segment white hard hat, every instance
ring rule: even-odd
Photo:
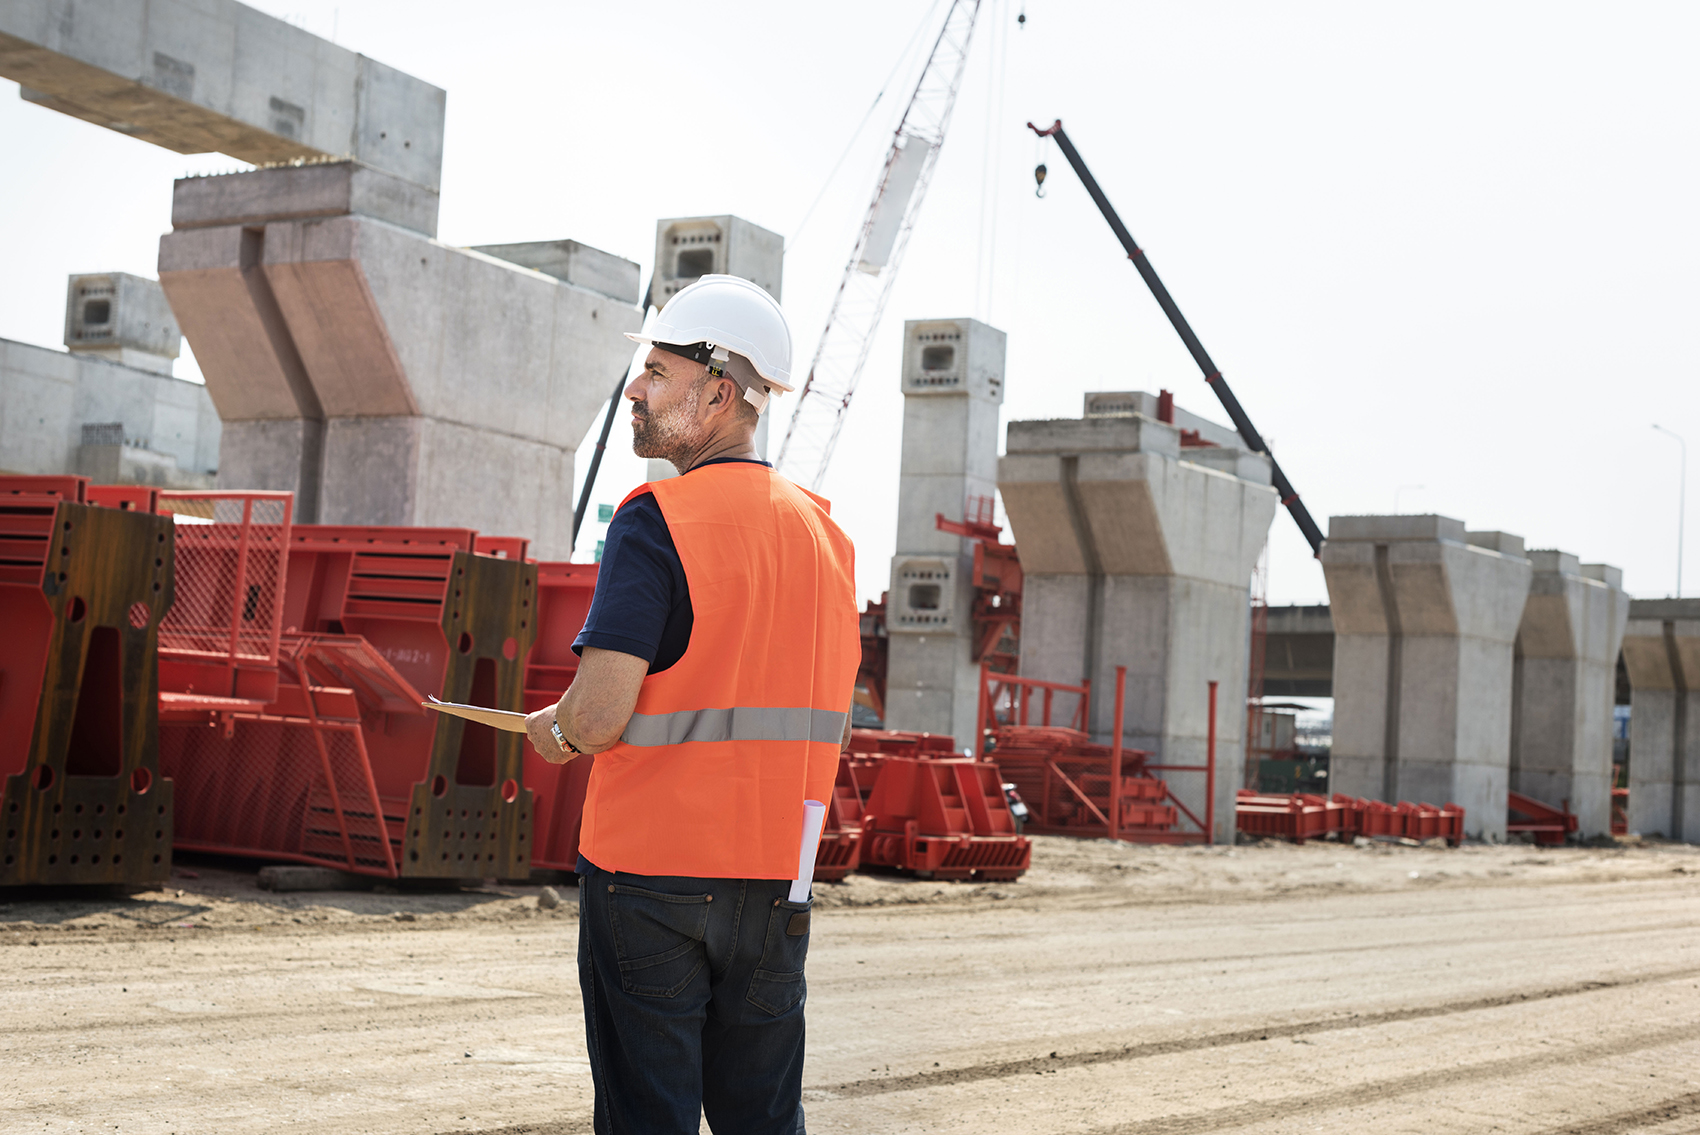
[[[794,391],[790,380],[791,338],[786,316],[772,296],[755,283],[732,275],[708,274],[682,289],[664,306],[647,332],[626,334],[631,341],[671,348],[702,346],[701,357],[687,351],[672,351],[701,361],[727,364],[729,352],[746,358],[756,374],[738,373],[745,370],[734,363],[729,372],[745,387],[745,397],[760,409],[764,408],[769,390]],[[765,389],[754,390],[755,381]]]

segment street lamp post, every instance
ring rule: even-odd
[[[1681,449],[1679,480],[1679,504],[1676,597],[1681,598],[1682,587],[1686,480],[1686,444],[1684,439],[1673,431],[1654,423],[1652,428],[1677,440]]]

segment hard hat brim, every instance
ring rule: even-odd
[[[683,346],[696,342],[707,341],[699,337],[679,339],[640,332],[626,332],[625,338],[642,345],[652,345],[659,342],[671,345]],[[760,375],[762,383],[779,391],[793,392],[796,388],[788,383],[771,378],[766,375]]]

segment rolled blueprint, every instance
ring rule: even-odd
[[[810,895],[815,866],[817,849],[825,818],[825,805],[808,799],[805,803],[805,811],[801,846],[799,854],[799,872],[790,889],[789,900],[796,903],[806,902]]]

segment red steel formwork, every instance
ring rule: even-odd
[[[204,547],[197,587],[207,595],[185,627],[179,650],[191,652],[193,683],[162,698],[162,751],[184,782],[178,846],[321,863],[388,877],[454,878],[524,876],[530,860],[531,793],[521,788],[521,738],[461,719],[427,714],[419,707],[420,690],[458,701],[518,710],[521,705],[521,657],[535,634],[536,569],[509,557],[524,554],[522,543],[485,542],[501,555],[477,554],[476,535],[468,530],[297,526],[280,533],[284,552],[272,559],[273,539],[254,539],[254,509],[246,513],[247,543],[233,545],[234,531],[198,538],[196,512],[208,513],[207,494],[163,494],[179,513],[179,546]],[[284,629],[266,644],[257,631],[273,609]],[[225,523],[214,498],[210,515],[215,525]],[[228,686],[205,687],[228,673]],[[222,643],[227,657],[210,657]]]
[[[557,562],[538,563],[538,594],[537,639],[526,661],[524,684],[524,708],[528,713],[557,703],[575,677],[579,659],[571,647],[586,622],[600,565]],[[524,748],[524,782],[533,793],[535,820],[531,865],[532,869],[576,871],[583,804],[594,757],[586,754],[564,764],[550,764],[528,744]]]
[[[173,598],[173,560],[169,521],[150,513],[148,493],[89,486],[82,477],[0,477],[0,731],[0,815],[5,819],[0,884],[154,883],[169,877],[173,784],[160,775],[156,728],[157,650],[161,621]]]
[[[1579,818],[1568,810],[1568,800],[1562,801],[1558,808],[1516,792],[1508,792],[1508,820],[1506,828],[1508,834],[1529,834],[1538,845],[1562,845],[1579,830]]]
[[[1150,753],[1121,747],[1125,701],[1125,667],[1118,667],[1112,745],[1094,744],[1085,731],[1090,700],[1090,684],[1071,685],[996,673],[982,666],[980,707],[983,749],[1017,788],[1032,814],[1024,827],[1032,832],[1148,843],[1205,842],[1213,819],[1211,801],[1214,779],[1214,711],[1208,764],[1202,766],[1160,766],[1149,763]],[[1208,786],[1204,818],[1199,819],[1154,771],[1205,771]],[[1057,700],[1075,700],[1068,726],[1051,724]],[[1193,830],[1175,829],[1183,815],[1193,824]],[[1040,703],[1037,725],[1033,721],[1035,699]],[[1212,710],[1216,687],[1211,683]]]
[[[1286,839],[1299,843],[1342,832],[1347,822],[1347,808],[1342,802],[1311,794],[1270,795],[1242,789],[1237,792],[1236,821],[1238,830],[1257,837]]]
[[[820,881],[839,882],[862,864],[866,802],[871,793],[883,757],[879,753],[854,752],[857,742],[853,739],[852,750],[842,753],[832,799],[828,802],[821,838],[817,850],[815,878]]]
[[[969,758],[883,756],[864,808],[861,863],[897,867],[927,878],[997,881],[1017,879],[1031,863],[1031,841],[1018,833],[1002,787],[1003,777],[998,765]]]
[[[1334,794],[1331,803],[1341,807],[1340,839],[1347,840],[1362,836],[1366,838],[1419,839],[1442,838],[1455,847],[1462,841],[1465,810],[1456,804],[1437,806],[1424,803],[1400,802],[1392,804],[1381,801]]]

